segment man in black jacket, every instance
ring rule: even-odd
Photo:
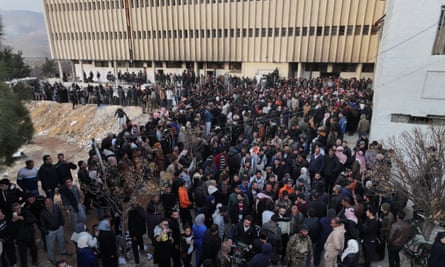
[[[138,249],[144,252],[144,247],[143,236],[146,232],[146,226],[145,217],[146,217],[144,209],[138,203],[134,203],[132,207],[128,213],[128,228],[132,244],[132,248],[136,264],[139,264],[139,253]]]
[[[217,254],[221,247],[221,241],[218,234],[219,233],[219,229],[218,225],[214,224],[212,224],[207,231],[204,236],[203,241],[203,245],[202,258],[201,256],[202,261],[206,260],[207,259],[211,259],[214,263],[216,262]]]
[[[5,215],[9,218],[12,214],[11,205],[16,202],[20,202],[22,197],[23,197],[23,192],[19,189],[18,189],[16,185],[10,183],[9,179],[5,178],[1,180],[0,181],[0,208]]]
[[[63,185],[65,181],[69,178],[73,179],[71,172],[71,170],[73,170],[77,169],[77,167],[74,163],[66,161],[63,153],[58,153],[60,154],[57,154],[58,161],[55,165],[55,166],[59,180],[59,184]]]
[[[51,198],[53,201],[54,197],[55,189],[58,185],[61,182],[59,182],[57,170],[53,163],[52,159],[50,155],[44,155],[43,158],[43,163],[40,168],[38,172],[38,178],[41,182],[47,198]]]
[[[47,252],[49,260],[55,266],[56,261],[54,249],[56,240],[59,247],[60,254],[65,255],[71,255],[71,253],[67,252],[65,245],[64,234],[64,229],[63,227],[65,223],[63,215],[61,211],[58,206],[53,204],[52,198],[46,198],[45,201],[45,208],[42,212],[40,216],[41,229],[45,235],[47,247]]]
[[[1,262],[2,266],[13,266],[17,263],[16,250],[14,244],[13,236],[10,230],[12,230],[10,228],[11,222],[7,220],[5,215],[0,211],[0,239],[2,239],[3,247],[3,253],[1,253]]]
[[[237,244],[238,243],[242,243],[246,245],[252,245],[255,238],[257,238],[257,234],[255,228],[252,226],[253,218],[251,215],[247,215],[243,221],[238,223],[234,228],[232,232],[232,236],[231,238],[233,242],[233,243]]]
[[[363,240],[363,249],[365,262],[364,263],[364,267],[371,267],[371,262],[377,260],[378,256],[377,255],[377,240],[380,230],[380,226],[379,222],[376,218],[376,212],[373,208],[369,207],[366,211],[366,216],[367,218],[364,223],[360,228],[361,236]]]
[[[34,216],[37,220],[36,224],[41,233],[42,241],[43,239],[44,247],[44,248],[46,252],[46,244],[45,235],[43,231],[42,230],[40,222],[40,216],[45,207],[44,203],[45,199],[43,196],[36,197],[32,192],[29,192],[24,195],[25,204],[24,208],[28,209]]]
[[[29,210],[22,208],[18,202],[16,202],[11,205],[13,213],[11,220],[10,226],[11,232],[13,235],[17,245],[20,259],[20,266],[27,267],[27,252],[29,248],[32,261],[32,265],[36,266],[38,262],[37,257],[37,249],[35,241],[34,230],[34,224],[38,221],[32,214]]]
[[[169,226],[170,230],[171,228],[173,241],[171,255],[173,262],[173,266],[175,267],[179,267],[181,266],[180,257],[180,251],[179,249],[181,237],[179,222],[179,210],[175,209],[171,211],[170,217],[168,221]]]

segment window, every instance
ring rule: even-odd
[[[323,27],[319,26],[316,28],[316,34],[317,36],[321,36],[323,32]]]
[[[308,32],[308,27],[303,27],[302,30],[302,36],[307,36]]]
[[[369,27],[370,29],[369,25],[364,25],[363,28],[363,32],[362,33],[363,35],[367,35],[369,32]]]
[[[151,31],[147,31],[147,39],[151,39],[151,34],[152,32]]]
[[[330,27],[329,26],[325,26],[324,29],[324,35],[327,36],[330,34]]]
[[[289,27],[287,31],[288,32],[288,36],[293,36],[293,32],[294,28],[290,27]]]
[[[370,73],[374,72],[374,63],[367,63],[363,64],[362,68],[362,72],[370,72]]]
[[[228,29],[224,29],[224,37],[227,38],[228,36]]]
[[[295,36],[300,36],[301,27],[300,29],[300,27],[296,27],[295,30]]]
[[[433,50],[432,54],[435,55],[441,55],[445,54],[445,6],[442,6],[441,9],[438,25],[435,40],[433,46]]]
[[[251,27],[248,31],[249,35],[247,36],[252,37],[253,37],[253,30]]]
[[[392,113],[391,116],[391,122],[402,123],[416,124],[433,125],[444,125],[445,121],[445,117],[444,116],[436,115],[416,116],[415,116],[408,114],[402,114]]]
[[[272,37],[273,35],[273,28],[268,28],[268,37]]]
[[[347,30],[347,35],[352,35],[353,31],[353,26],[352,25],[348,25]]]
[[[340,26],[339,29],[339,35],[344,35],[345,33],[345,31],[346,27],[344,26]]]
[[[239,37],[237,38],[241,37],[241,30],[240,29],[236,29],[236,37]]]
[[[243,29],[243,37],[247,37],[247,29]]]
[[[217,37],[220,38],[222,37],[222,29],[218,29],[217,32]]]
[[[283,27],[281,30],[281,36],[284,36],[282,37],[286,36],[286,30],[288,29]]]
[[[312,36],[315,34],[315,27],[311,26],[310,28],[309,26],[309,35]]]
[[[359,35],[362,34],[362,30],[361,25],[356,25],[355,28],[355,35]]]
[[[333,64],[333,72],[355,72],[356,70],[356,64],[348,63],[339,63],[337,64]]]
[[[260,30],[261,29],[257,28],[255,30],[255,37],[259,37],[260,35]]]
[[[267,32],[266,28],[262,28],[261,31],[261,35],[262,37],[266,37],[267,36]]]
[[[230,37],[234,37],[235,35],[234,36],[235,30],[234,29],[230,29]]]
[[[279,37],[280,33],[280,28],[275,28],[274,32],[274,36],[277,37]]]
[[[335,36],[336,34],[337,36],[338,26],[332,26],[331,31],[331,35]]]
[[[188,38],[188,35],[189,31],[188,30],[184,30],[184,38]],[[192,33],[192,29],[191,31],[190,29],[191,35],[194,35]]]
[[[179,39],[183,38],[183,34],[182,30],[179,30],[178,33],[178,38],[181,38]]]

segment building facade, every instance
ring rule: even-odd
[[[185,67],[200,72],[233,73],[237,75],[250,77],[270,72],[278,68],[282,77],[302,77],[318,76],[324,73],[339,73],[343,76],[372,77],[379,41],[375,23],[383,16],[385,1],[375,0],[187,0],[42,0],[52,56],[54,59],[72,61],[76,68],[76,76],[82,77],[80,73],[92,69],[104,71],[122,69],[122,70],[146,68],[148,74],[161,70],[165,72],[181,72]]]
[[[387,2],[386,14],[377,62],[375,77],[375,83],[374,106],[371,132],[370,137],[374,140],[383,140],[392,136],[397,136],[403,131],[414,127],[425,128],[435,125],[445,125],[445,88],[445,0],[418,1],[414,0],[393,0]]]

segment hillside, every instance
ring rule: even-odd
[[[118,106],[111,106],[83,105],[77,106],[75,110],[72,109],[72,105],[68,103],[60,104],[55,102],[45,101],[33,101],[26,105],[31,115],[35,130],[35,135],[31,143],[22,147],[20,151],[24,153],[25,157],[18,160],[13,166],[2,171],[3,174],[7,173],[10,180],[15,180],[15,176],[19,168],[24,167],[24,161],[28,159],[32,159],[36,162],[36,166],[40,166],[42,160],[41,159],[44,154],[51,154],[54,159],[57,153],[63,152],[67,159],[75,163],[79,160],[86,160],[89,151],[92,137],[98,141],[104,137],[107,132],[112,132],[116,133],[118,129],[114,114]],[[125,107],[124,109],[128,115],[136,124],[146,123],[146,116],[139,107]]]

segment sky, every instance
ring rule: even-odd
[[[39,12],[43,12],[42,4],[42,0],[0,0],[0,9],[7,10],[23,10]]]

